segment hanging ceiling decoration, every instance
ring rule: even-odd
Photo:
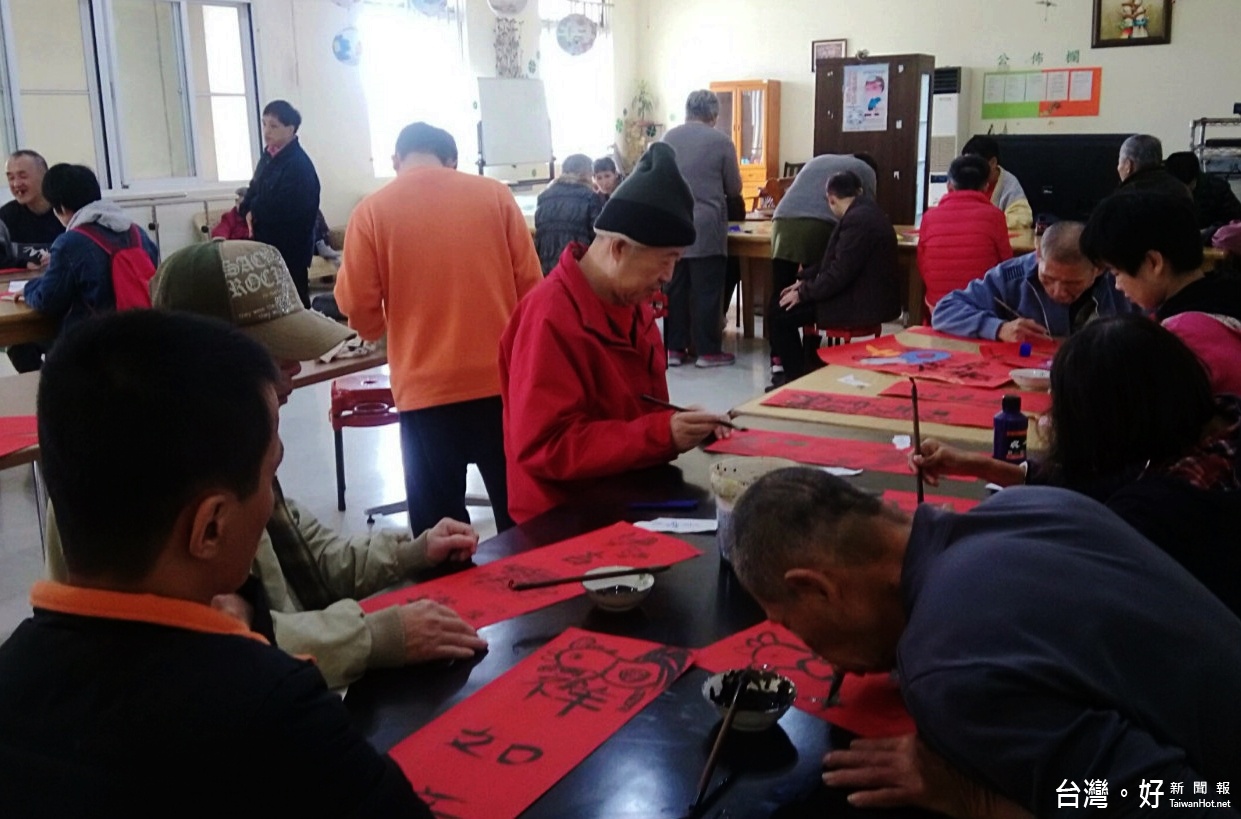
[[[575,13],[568,15],[558,22],[556,32],[557,42],[562,50],[574,57],[588,52],[593,46],[598,34],[598,24],[583,14]]]
[[[515,16],[521,13],[527,5],[528,0],[487,0],[489,6],[492,12],[498,16]]]
[[[360,34],[357,28],[349,26],[337,33],[332,42],[332,50],[336,59],[347,66],[355,66],[359,64],[362,50]]]
[[[436,16],[441,14],[445,11],[447,4],[447,0],[410,0],[410,4],[413,8],[422,13],[429,16]]]

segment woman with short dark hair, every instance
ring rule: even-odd
[[[274,100],[264,108],[262,119],[264,151],[257,165],[247,193],[238,208],[239,214],[248,221],[253,239],[273,246],[279,251],[288,268],[304,306],[309,307],[309,267],[314,254],[315,228],[320,203],[320,184],[314,165],[300,145],[297,132],[302,122],[301,114],[285,100]]]
[[[1069,339],[1056,355],[1052,369],[1051,441],[1046,461],[1030,468],[1029,481],[1064,486],[1099,500],[1188,569],[1234,611],[1241,615],[1241,397],[1213,394],[1207,374],[1198,358],[1179,338],[1150,319],[1131,315],[1097,320]],[[934,485],[942,475],[962,475],[982,478],[1006,486],[1026,481],[1024,468],[928,440],[910,461]]]

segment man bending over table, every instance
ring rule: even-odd
[[[655,142],[611,196],[595,224],[596,239],[588,246],[570,244],[549,276],[520,303],[501,339],[500,362],[510,513],[519,524],[587,489],[594,479],[669,462],[721,429],[722,417],[701,411],[676,412],[642,399],[645,394],[667,402],[666,354],[650,303],[671,278],[676,262],[694,241],[693,196],[676,166],[674,149]]]
[[[229,612],[231,593],[245,582],[275,499],[274,476],[284,451],[277,430],[279,372],[261,346],[218,322],[139,309],[87,322],[56,345],[43,370],[38,397],[39,435],[47,490],[56,508],[67,570],[65,583],[39,582],[30,592],[34,612],[0,649],[0,802],[5,816],[282,816],[431,817],[395,764],[368,745],[312,663],[287,656]]]
[[[277,645],[294,655],[313,655],[330,687],[349,685],[367,670],[449,658],[467,659],[487,645],[453,610],[426,599],[365,615],[356,600],[407,579],[411,573],[448,560],[469,560],[479,539],[470,525],[446,518],[414,539],[407,531],[383,530],[346,538],[320,523],[300,505],[284,497],[277,480],[273,490],[277,499],[261,535],[252,573],[260,579],[269,600]],[[212,317],[232,324],[266,348],[278,368],[277,396],[281,405],[287,401],[302,360],[315,360],[353,335],[350,330],[303,307],[279,251],[262,243],[239,240],[194,244],[171,255],[159,269],[152,288],[154,307]],[[49,533],[49,573],[54,580],[65,578],[55,529]]]
[[[1150,815],[1169,808],[1170,783],[1210,782],[1214,794],[1241,775],[1241,620],[1176,562],[1100,504],[1070,491],[1043,487],[1008,488],[964,515],[923,504],[912,517],[818,469],[794,468],[768,474],[745,492],[734,513],[733,569],[772,620],[794,631],[824,660],[855,673],[897,669],[903,696],[918,732],[901,738],[855,741],[849,748],[826,755],[827,785],[857,790],[848,797],[855,806],[917,805],[958,817],[1080,816],[1079,805],[1059,797],[1105,781],[1108,816]],[[1176,807],[1176,816],[1241,817],[1234,808]]]
[[[1083,253],[1080,242],[1084,224],[1077,222],[1059,222],[1050,226],[1042,236],[1035,251],[1001,263],[962,289],[950,292],[936,306],[931,317],[934,330],[964,337],[1020,342],[1056,337],[1066,338],[1096,318],[1132,312],[1137,309],[1116,289],[1113,275],[1094,265]]]

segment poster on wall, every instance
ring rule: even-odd
[[[888,125],[889,64],[868,64],[844,67],[843,122],[842,131],[849,132],[887,131]]]

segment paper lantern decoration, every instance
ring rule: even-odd
[[[336,59],[345,65],[354,66],[358,65],[361,55],[361,46],[360,33],[356,28],[351,26],[341,30],[334,38],[332,42],[332,51]]]
[[[572,56],[577,56],[585,53],[593,47],[598,31],[598,26],[594,21],[582,14],[569,14],[558,22],[556,31],[557,41],[562,50]]]
[[[499,16],[515,16],[521,13],[527,5],[528,0],[488,0],[488,4],[493,13]]]
[[[418,11],[429,16],[435,16],[444,12],[447,4],[447,0],[411,0],[411,5]]]

